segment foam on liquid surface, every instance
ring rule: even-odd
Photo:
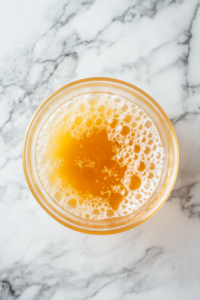
[[[162,142],[158,130],[150,117],[137,105],[119,96],[102,93],[81,95],[68,101],[53,112],[43,127],[38,138],[36,150],[36,159],[39,176],[42,183],[46,190],[56,203],[69,212],[83,218],[99,220],[127,215],[139,209],[153,194],[160,180],[162,174],[164,155]]]

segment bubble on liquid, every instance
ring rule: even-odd
[[[103,105],[102,105],[98,107],[97,111],[101,112],[105,112],[106,111],[106,107]]]
[[[110,123],[111,128],[115,128],[118,124],[118,120],[117,119],[113,119],[111,125]]]
[[[88,103],[92,106],[96,106],[100,99],[100,95],[98,94],[90,94],[92,95],[88,95],[87,98]]]
[[[130,186],[129,186],[131,190],[136,190],[140,187],[142,182],[141,181],[140,177],[136,175],[133,175],[131,178]]]
[[[151,179],[155,176],[154,175],[153,173],[149,173],[148,178]]]
[[[130,132],[130,128],[127,126],[123,126],[120,133],[124,136],[128,135]]]
[[[136,211],[142,205],[151,197],[157,187],[161,177],[163,168],[164,154],[162,142],[158,131],[152,119],[139,107],[135,104],[118,95],[112,95],[104,93],[91,93],[76,97],[65,103],[53,112],[44,125],[38,137],[36,151],[36,157],[37,167],[40,179],[48,193],[56,203],[64,209],[75,215],[86,219],[99,220],[124,216]],[[82,198],[77,191],[70,187],[66,189],[66,183],[65,179],[55,175],[63,163],[62,158],[52,162],[50,157],[60,139],[67,136],[68,132],[80,142],[80,148],[83,135],[89,137],[95,130],[106,130],[108,139],[117,142],[119,147],[112,150],[115,154],[112,159],[118,163],[120,167],[126,167],[122,181],[117,176],[114,169],[106,170],[101,179],[106,183],[113,176],[118,184],[113,185],[111,190],[106,190],[102,191],[102,197],[95,197],[91,194],[87,194],[87,197]],[[88,168],[95,168],[95,163],[86,159],[82,161],[77,160],[76,163],[80,166],[84,165]],[[101,155],[101,148],[99,152]]]
[[[149,128],[152,126],[152,122],[148,120],[149,121],[146,121],[145,125],[148,129]]]
[[[141,172],[145,170],[146,166],[144,162],[142,160],[139,165],[138,170],[139,171]]]
[[[77,116],[74,121],[74,124],[77,125],[77,126],[82,124],[83,120],[84,119],[80,116]]]
[[[155,165],[156,164],[152,163],[150,165],[150,170],[154,170],[155,169]]]
[[[134,148],[134,152],[139,153],[140,152],[140,148],[142,148],[138,145],[135,145]]]
[[[61,201],[62,197],[62,194],[60,192],[56,192],[54,195],[54,196],[57,201]]]
[[[126,123],[131,123],[132,119],[132,115],[126,115],[124,119],[122,120]]]
[[[151,150],[150,149],[149,147],[146,147],[144,151],[145,154],[149,154]]]
[[[91,127],[93,124],[93,123],[92,119],[87,119],[86,124],[87,127]]]
[[[102,118],[101,120],[100,118],[96,120],[96,125],[101,125],[103,123]]]
[[[76,199],[70,199],[67,204],[68,204],[68,207],[73,210],[74,209],[77,207],[78,203]]]

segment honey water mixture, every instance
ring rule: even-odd
[[[106,93],[91,93],[75,97],[63,104],[53,112],[43,127],[37,140],[36,155],[37,168],[40,179],[44,187],[52,199],[62,208],[75,215],[86,219],[99,220],[123,216],[133,213],[149,200],[155,191],[162,175],[164,158],[163,145],[158,130],[153,121],[144,110],[132,102],[120,96]]]

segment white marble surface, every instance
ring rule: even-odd
[[[200,299],[200,3],[196,0],[171,1],[167,0],[62,0],[58,1],[38,0],[33,1],[17,0],[1,0],[0,5],[0,300],[7,300],[71,300],[81,299],[96,300],[193,299]],[[89,76],[106,76],[125,80],[143,89],[156,99],[165,110],[174,125],[180,145],[180,167],[177,182],[169,199],[157,214],[140,226],[127,232],[110,236],[91,236],[75,232],[62,226],[45,213],[34,199],[29,190],[23,174],[21,156],[22,142],[26,127],[32,115],[40,103],[54,90],[71,81]]]

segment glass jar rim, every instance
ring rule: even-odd
[[[60,223],[65,226],[80,232],[95,234],[109,234],[122,232],[137,226],[148,219],[159,210],[169,196],[175,182],[178,171],[179,159],[178,143],[174,129],[169,119],[164,111],[156,101],[144,91],[129,83],[116,79],[104,77],[95,77],[91,78],[86,78],[72,82],[62,87],[56,91],[41,104],[36,111],[30,121],[25,134],[22,153],[23,166],[26,179],[30,189],[33,195],[37,201],[47,213]],[[158,112],[162,117],[166,123],[170,133],[172,145],[172,150],[173,162],[170,180],[163,190],[162,196],[158,198],[156,204],[151,207],[146,214],[142,214],[134,220],[131,217],[131,213],[128,217],[124,216],[115,220],[108,218],[106,222],[93,222],[77,217],[71,221],[70,218],[65,217],[58,207],[52,207],[45,198],[40,189],[34,181],[34,175],[31,173],[33,168],[33,163],[30,158],[32,145],[30,137],[33,135],[35,126],[37,126],[37,118],[39,121],[41,113],[49,103],[64,93],[69,94],[70,90],[78,90],[81,85],[87,85],[99,83],[105,88],[104,84],[112,84],[131,91],[136,93],[145,99],[152,105],[153,105]],[[121,223],[119,227],[119,219],[123,219]],[[77,218],[80,220],[77,222]],[[109,222],[110,219],[110,227]]]

